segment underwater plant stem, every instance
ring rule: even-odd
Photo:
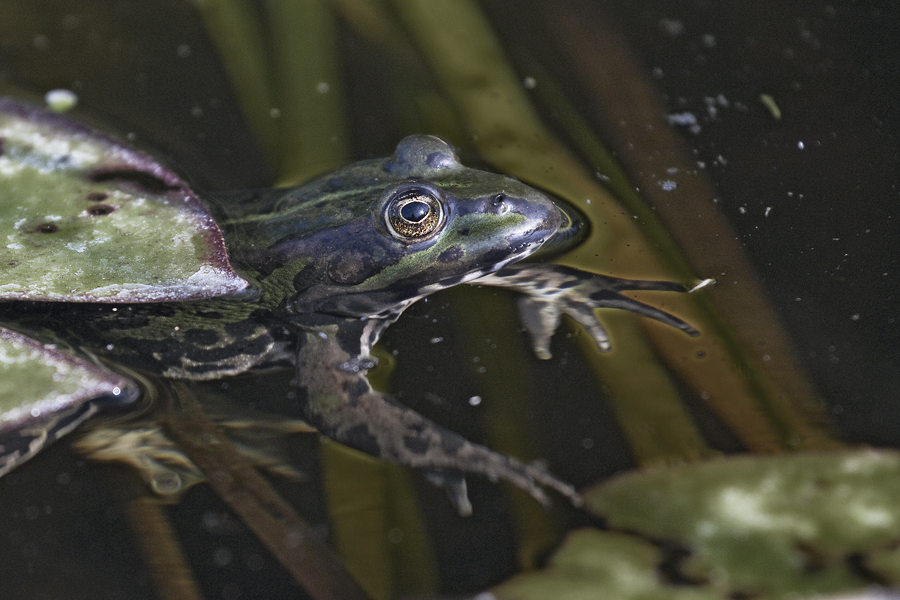
[[[274,68],[275,118],[279,132],[278,186],[296,185],[322,173],[338,168],[346,163],[348,140],[343,102],[344,94],[338,57],[336,24],[332,15],[322,0],[264,0],[270,36]]]
[[[270,83],[270,68],[260,21],[253,9],[249,0],[194,0],[194,5],[203,19],[206,30],[217,50],[228,75],[239,104],[245,117],[251,126],[270,162],[274,164],[277,154],[277,125],[270,112],[273,107],[273,95]]]
[[[394,5],[435,76],[453,103],[472,141],[482,156],[496,168],[568,199],[587,215],[595,231],[590,241],[566,255],[566,262],[583,257],[596,266],[596,257],[609,255],[611,239],[618,245],[641,245],[645,243],[628,216],[568,149],[563,146],[541,122],[525,93],[523,85],[507,61],[502,48],[477,4],[469,0],[393,0]],[[607,383],[611,394],[625,401],[637,395],[646,395],[669,416],[680,413],[683,418],[658,424],[691,423],[673,384],[650,389],[638,383],[646,365],[623,365],[604,358],[596,347],[585,346],[586,355],[601,379]],[[675,444],[666,451],[670,458],[692,458],[707,451],[694,427],[674,427],[668,440]],[[658,276],[662,269],[652,253],[637,251],[627,276]],[[646,340],[642,336],[625,340],[629,346],[646,345]],[[643,423],[622,427],[627,432],[640,431]],[[636,451],[646,446],[642,440],[629,440]],[[655,462],[659,457],[655,449],[645,460]],[[655,353],[648,347],[643,350],[643,356],[652,357]],[[634,376],[622,378],[621,367]]]
[[[466,286],[458,286],[444,292],[444,296],[452,299],[455,350],[450,350],[453,354],[475,353],[478,362],[472,361],[472,380],[483,400],[476,409],[492,448],[526,462],[542,459],[544,455],[540,441],[546,437],[540,426],[531,416],[537,412],[535,404],[546,399],[539,398],[534,374],[523,368],[532,358],[523,337],[513,334],[519,326],[517,313],[506,294],[499,294],[493,289],[479,289]],[[556,501],[550,508],[542,506],[520,489],[507,485],[504,491],[516,519],[518,540],[517,547],[519,567],[526,570],[537,568],[549,550],[557,545],[563,534],[562,522]]]
[[[437,566],[422,520],[409,470],[399,465],[385,462],[322,437],[320,450],[326,498],[332,523],[331,537],[347,568],[375,600],[386,600],[404,596],[431,597],[439,593]]]
[[[568,11],[546,10],[546,16],[594,104],[595,113],[648,206],[653,221],[659,220],[673,241],[664,240],[661,255],[678,272],[684,272],[684,263],[701,276],[720,278],[720,283],[695,296],[696,323],[704,332],[707,340],[687,340],[658,334],[659,327],[648,332],[672,366],[752,450],[835,448],[838,444],[823,426],[822,404],[797,359],[791,343],[729,224],[715,205],[716,193],[706,174],[698,168],[664,118],[666,109],[623,38],[599,21],[586,23]],[[598,158],[593,154],[585,155],[590,161]]]
[[[203,600],[203,596],[189,567],[188,562],[166,513],[161,500],[147,495],[141,495],[129,500],[127,508],[131,527],[134,531],[146,563],[152,574],[156,589],[163,600]]]
[[[314,531],[245,459],[205,414],[186,383],[159,380],[159,386],[165,386],[159,397],[163,403],[163,419],[165,428],[179,446],[204,474],[209,484],[252,531],[303,588],[316,600],[370,600],[326,545],[320,541]]]

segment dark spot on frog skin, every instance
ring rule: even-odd
[[[403,445],[413,454],[422,455],[426,454],[429,448],[429,442],[417,436],[403,436]]]
[[[217,311],[197,311],[196,314],[198,317],[206,319],[215,319],[217,320],[223,317],[222,313]]]
[[[87,210],[88,214],[92,216],[104,216],[110,214],[117,209],[113,206],[105,204],[98,204],[93,206]]]
[[[87,195],[86,198],[88,201],[95,202],[101,202],[107,199],[109,196],[108,194],[101,192],[92,192]]]
[[[362,378],[358,378],[350,381],[346,381],[342,384],[342,388],[345,394],[351,399],[355,399],[369,392],[369,387],[366,381]]]
[[[4,144],[5,140],[4,138],[0,138],[0,156],[2,156],[5,152]]]
[[[376,439],[370,432],[368,427],[362,423],[348,429],[342,433],[342,439],[348,441],[348,445],[357,449],[377,455],[382,451]]]
[[[57,232],[59,229],[57,225],[53,223],[42,223],[35,228],[35,232],[45,234],[51,234]]]
[[[463,258],[464,252],[460,246],[454,246],[442,251],[438,258],[439,262],[444,263],[454,263]]]
[[[89,179],[97,183],[115,181],[120,181],[132,183],[151,193],[159,193],[181,189],[180,187],[172,185],[158,177],[150,173],[136,169],[123,168],[103,171],[99,171],[89,174]]]
[[[209,346],[218,342],[220,338],[218,333],[215,331],[203,329],[192,329],[184,332],[184,339],[186,343],[202,346]]]
[[[371,257],[362,252],[350,251],[352,252],[338,253],[330,257],[327,269],[328,276],[336,283],[346,285],[351,285],[359,283],[366,280],[373,274],[374,268]]]

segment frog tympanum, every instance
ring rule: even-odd
[[[51,323],[57,336],[71,338],[111,361],[177,379],[210,380],[278,366],[296,369],[296,393],[303,418],[329,438],[381,458],[419,469],[433,482],[445,488],[460,513],[471,512],[463,475],[471,473],[507,480],[545,502],[544,485],[578,501],[576,491],[540,466],[523,463],[474,444],[371,388],[365,372],[375,364],[370,351],[381,335],[411,304],[436,291],[464,283],[504,287],[520,292],[519,310],[538,357],[549,358],[549,341],[565,313],[584,326],[604,351],[610,342],[593,309],[600,307],[622,308],[696,334],[692,327],[676,317],[620,294],[626,290],[684,291],[680,284],[619,279],[552,264],[520,262],[539,249],[562,243],[581,225],[571,209],[563,209],[543,194],[513,178],[463,167],[451,146],[435,136],[415,135],[402,140],[391,158],[356,163],[299,187],[209,197],[205,202],[224,234],[230,261],[250,285],[243,291],[207,300],[137,304],[21,302],[3,303],[3,319],[20,329],[33,330]]]

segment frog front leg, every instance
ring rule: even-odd
[[[583,326],[595,340],[601,351],[609,351],[610,343],[606,329],[593,313],[595,308],[619,308],[654,319],[679,329],[691,336],[696,336],[700,333],[688,323],[666,312],[623,295],[621,291],[642,290],[685,292],[684,286],[673,282],[623,279],[584,271],[560,265],[539,263],[517,263],[470,282],[475,285],[487,285],[512,289],[524,295],[518,301],[520,317],[531,338],[535,354],[542,359],[551,359],[550,340],[559,325],[563,314],[567,315]]]
[[[305,418],[323,434],[343,444],[384,459],[419,469],[434,483],[446,489],[451,501],[461,515],[471,515],[472,509],[466,493],[464,473],[481,474],[493,480],[503,479],[526,491],[543,504],[549,503],[541,486],[551,487],[578,504],[582,501],[572,486],[558,479],[539,466],[526,464],[492,451],[428,420],[411,409],[372,389],[364,373],[368,365],[365,358],[353,355],[341,346],[339,328],[333,326],[303,333],[297,357],[297,386]]]

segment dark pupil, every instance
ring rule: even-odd
[[[427,216],[430,210],[429,205],[423,202],[417,201],[406,203],[400,210],[400,214],[402,218],[410,222],[419,222]]]

